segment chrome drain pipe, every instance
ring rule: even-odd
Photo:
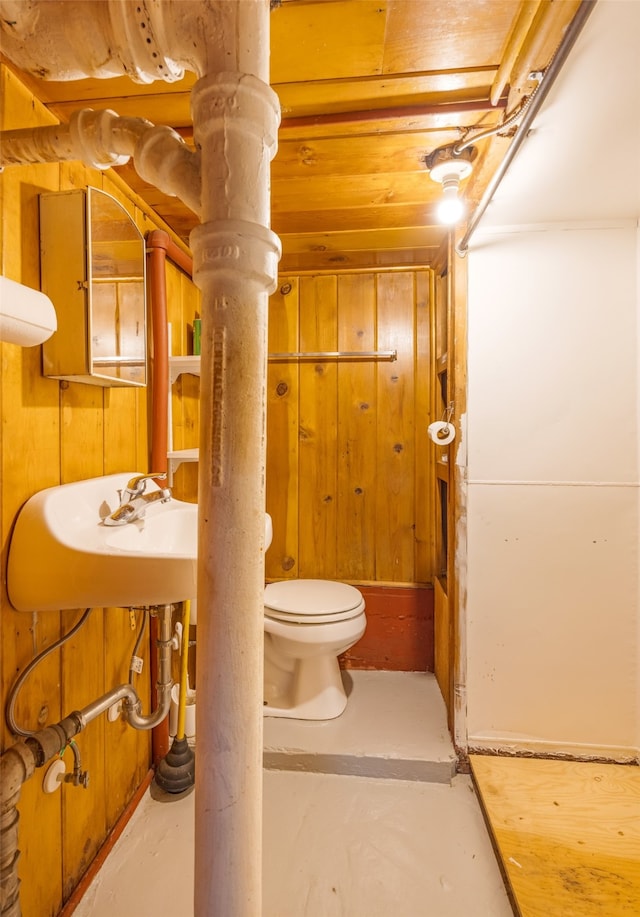
[[[156,709],[150,714],[141,714],[142,705],[138,694],[131,684],[123,684],[113,689],[74,714],[79,719],[82,729],[95,718],[119,702],[123,701],[123,714],[129,725],[138,730],[150,730],[163,721],[170,709],[172,681],[171,669],[172,636],[171,632],[172,605],[163,605],[151,610],[151,615],[156,614],[159,622],[157,644],[158,671],[156,685],[156,694],[157,700]]]

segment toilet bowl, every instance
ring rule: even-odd
[[[337,657],[356,643],[366,631],[365,600],[356,588],[345,583],[311,579],[298,579],[272,583],[265,588],[264,599],[265,654],[264,663],[264,715],[310,720],[333,719],[344,711],[347,701]]]

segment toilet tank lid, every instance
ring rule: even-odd
[[[354,609],[363,602],[362,594],[354,587],[348,584],[326,580],[304,579],[296,579],[272,583],[266,587],[264,596],[265,606],[276,611],[311,615],[332,614]]]

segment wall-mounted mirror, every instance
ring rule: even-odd
[[[58,317],[58,330],[43,346],[43,371],[46,376],[106,386],[129,385],[145,386],[147,376],[145,264],[144,238],[127,212],[118,201],[103,191],[90,187],[84,190],[40,194],[40,229],[41,287],[54,303]]]

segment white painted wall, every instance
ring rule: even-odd
[[[640,69],[636,61],[640,40],[640,3],[598,3],[534,130],[511,168],[469,248],[469,283],[467,467],[467,726],[469,747],[507,747],[624,758],[636,756],[640,748],[640,441],[639,429],[640,303]],[[601,139],[615,142],[597,106],[586,119],[590,85],[601,86],[615,70],[615,91],[622,90],[621,73],[631,80],[631,93],[623,103],[611,96],[612,121],[619,124],[619,104],[626,118],[615,155],[626,169],[610,178],[578,165],[580,148],[591,158]],[[555,150],[562,151],[553,179],[546,183]]]

